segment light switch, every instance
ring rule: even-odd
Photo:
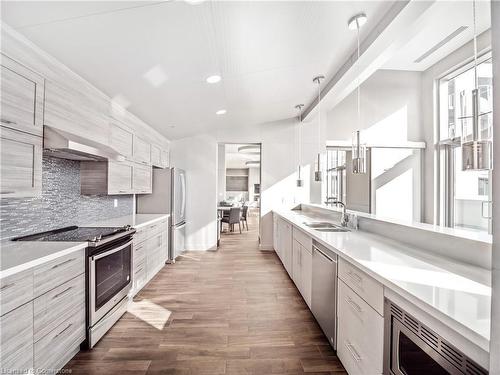
[[[118,200],[116,197],[114,200],[114,206],[115,208],[118,207]]]

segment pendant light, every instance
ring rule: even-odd
[[[298,163],[297,178],[296,183],[297,187],[302,187],[303,185],[303,181],[301,177],[302,151],[302,109],[304,106],[304,104],[299,104],[294,107],[298,110]]]
[[[361,134],[359,129],[358,131],[353,132],[352,143],[352,174],[362,174],[366,173],[366,145],[361,142]],[[360,52],[360,29],[362,25],[366,23],[367,18],[365,13],[359,13],[351,18],[348,22],[348,28],[357,31],[357,58],[356,62],[359,62]],[[357,89],[357,123],[358,129],[361,127],[361,82],[358,82]]]
[[[485,88],[479,88],[477,57],[476,7],[476,1],[472,0],[473,26],[474,69],[474,88],[471,93],[471,108],[472,114],[468,113],[468,100],[466,92],[462,91],[460,95],[460,108],[461,114],[460,118],[462,125],[461,146],[462,144],[462,171],[473,170],[488,170],[492,169],[492,155],[491,124],[487,116],[491,116],[491,111],[481,111],[481,96],[486,95],[486,102],[490,99],[487,87],[485,94],[480,91]],[[484,118],[487,123],[486,129],[480,129],[480,121]]]
[[[317,161],[315,173],[315,182],[322,182],[321,161],[321,81],[325,78],[323,75],[319,75],[313,78],[313,82],[318,85],[318,148]]]

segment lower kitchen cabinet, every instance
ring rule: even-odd
[[[163,268],[168,257],[168,220],[164,219],[144,227],[138,228],[134,236],[133,276],[133,288],[132,295],[137,294],[144,286],[151,279]]]
[[[292,236],[292,228],[291,224],[281,218],[277,218],[275,233],[277,237],[275,249],[290,277],[293,278],[293,259]]]
[[[55,372],[60,369],[78,352],[80,345],[85,339],[85,283],[84,248],[65,256],[27,270],[2,279],[2,290],[1,297],[7,297],[10,303],[1,305],[5,308],[0,318],[0,339],[1,367],[10,371],[20,371],[24,373],[38,373]],[[8,290],[22,292],[30,299],[9,297]],[[29,279],[29,283],[22,282]],[[22,274],[22,278],[16,277]]]
[[[349,374],[365,374],[369,375],[378,374],[382,374],[383,370],[384,323],[384,318],[344,282],[339,278],[338,289],[338,321],[337,354]]]

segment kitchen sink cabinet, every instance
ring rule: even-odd
[[[291,278],[293,278],[293,257],[292,228],[291,224],[280,218],[277,218],[274,224],[274,234],[273,243],[275,247],[275,250],[288,273]]]
[[[1,126],[0,129],[0,173],[1,177],[0,182],[0,198],[15,197],[36,197],[41,195],[42,191],[42,137]]]
[[[43,132],[43,114],[44,92],[44,81],[43,77],[24,66],[2,54],[1,71],[1,80],[0,85],[1,91],[0,100],[1,114],[0,118],[1,126],[6,127],[38,136],[42,136]]]

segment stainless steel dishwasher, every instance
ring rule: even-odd
[[[313,240],[312,263],[312,300],[311,305],[313,314],[333,348],[336,349],[337,311],[337,262],[338,256],[325,248],[325,247]]]

